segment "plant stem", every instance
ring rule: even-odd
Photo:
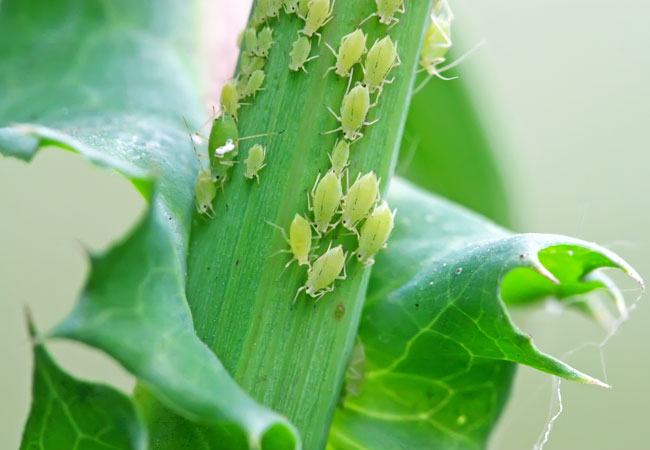
[[[374,10],[374,2],[340,1],[336,3],[333,19],[322,30],[322,43],[312,37],[312,54],[319,53],[320,57],[306,65],[309,74],[288,70],[290,46],[305,23],[294,15],[272,20],[274,43],[266,68],[265,90],[258,92],[252,106],[241,107],[239,123],[241,136],[284,130],[281,135],[241,142],[239,160],[245,159],[249,148],[257,142],[267,146],[267,167],[262,170],[260,184],[244,178],[242,163],[233,169],[231,178],[215,204],[216,218],[208,221],[197,217],[194,223],[188,261],[188,296],[198,334],[214,351],[241,386],[259,401],[287,415],[301,431],[305,449],[324,447],[358,324],[371,269],[348,263],[348,278],[317,303],[303,294],[292,304],[296,289],[306,281],[306,269],[295,264],[283,270],[289,257],[271,254],[287,247],[279,232],[264,222],[271,221],[286,229],[296,212],[307,216],[307,196],[319,172],[324,173],[329,167],[328,155],[340,134],[321,134],[340,125],[326,109],[328,105],[338,112],[348,81],[331,72],[323,79],[323,75],[335,59],[323,43],[337,48],[342,36],[349,33]],[[389,32],[397,45],[402,64],[390,73],[396,82],[385,86],[377,107],[370,110],[368,120],[381,119],[377,124],[364,128],[365,137],[351,147],[349,178],[353,181],[358,172],[375,171],[382,180],[382,192],[386,189],[394,167],[408,107],[419,52],[432,0],[407,2],[407,11]],[[362,26],[368,34],[368,47],[387,33],[387,27],[373,18]]]

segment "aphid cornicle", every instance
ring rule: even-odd
[[[330,170],[324,177],[320,178],[320,173],[311,192],[311,202],[308,194],[308,199],[309,209],[313,211],[314,220],[313,224],[315,230],[319,236],[327,232],[332,225],[332,218],[338,209],[342,195],[342,188],[340,178]]]
[[[342,77],[347,77],[351,75],[350,71],[353,66],[360,61],[361,57],[366,51],[366,42],[367,36],[359,29],[342,37],[340,44],[338,54],[329,44],[325,44],[336,57],[336,64],[328,69],[323,76],[324,77],[329,71],[334,70],[336,74]]]
[[[389,28],[398,23],[399,19],[395,17],[397,13],[405,13],[404,0],[375,0],[377,11],[369,16],[360,23],[360,25],[364,23],[372,17],[377,16],[381,24],[389,25]]]
[[[391,212],[385,200],[381,205],[377,206],[368,219],[366,220],[361,228],[359,240],[359,247],[355,252],[358,260],[366,265],[374,264],[374,257],[378,251],[386,246],[386,243],[394,227],[394,218],[396,211]]]
[[[330,5],[330,0],[310,0],[307,6],[308,10],[305,19],[305,24],[303,29],[298,32],[310,37],[314,35],[318,36],[320,42],[321,35],[317,31],[331,20],[335,1]]]
[[[318,58],[319,55],[309,57],[311,50],[311,42],[306,36],[302,36],[292,43],[292,50],[290,54],[290,61],[289,66],[290,70],[295,71],[302,70],[306,73],[308,73],[304,66],[309,61]]]
[[[284,8],[285,12],[289,15],[291,14],[298,13],[298,6],[299,0],[284,0],[283,3]]]
[[[349,163],[349,143],[344,140],[338,140],[332,152],[329,157],[331,164],[332,168],[331,169],[338,177],[342,177],[342,175]]]
[[[341,245],[333,248],[329,248],[324,254],[314,261],[313,265],[308,271],[306,284],[298,289],[294,298],[294,304],[299,294],[303,290],[310,296],[318,300],[327,293],[333,291],[334,287],[333,283],[338,279],[346,279],[345,264],[346,255]],[[341,271],[344,271],[341,277]]]
[[[239,100],[238,87],[238,83],[236,79],[231,79],[224,85],[221,91],[221,101],[222,111],[237,120],[237,113],[240,106]]]
[[[288,267],[294,260],[300,265],[306,265],[311,268],[309,260],[310,253],[312,245],[312,231],[310,223],[302,216],[296,213],[291,223],[289,231],[289,238],[285,233],[284,229],[272,223],[267,221],[268,224],[280,230],[285,240],[291,249],[287,250],[280,250],[279,253],[290,253],[294,256],[290,261],[286,263],[285,267]]]
[[[354,184],[348,190],[342,199],[341,218],[340,220],[344,228],[356,232],[356,225],[363,219],[367,217],[373,207],[380,199],[379,182],[373,170],[362,177],[358,177]]]
[[[375,42],[368,53],[365,60],[363,85],[368,86],[370,93],[382,88],[384,83],[392,83],[393,80],[387,80],[386,78],[391,69],[401,64],[396,46],[393,42],[389,35]]]
[[[245,161],[245,172],[244,176],[249,179],[256,178],[259,184],[259,171],[267,165],[264,163],[266,154],[266,148],[256,143],[249,151],[247,158]]]
[[[342,130],[344,139],[353,142],[363,137],[363,133],[359,130],[365,125],[371,125],[377,122],[379,118],[371,122],[366,122],[366,117],[371,106],[368,87],[358,83],[353,89],[346,93],[343,99],[341,107],[341,114],[340,118],[330,107],[329,110],[341,124],[339,128],[323,133],[327,134]]]

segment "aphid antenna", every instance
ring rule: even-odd
[[[437,73],[442,73],[454,67],[455,67],[461,63],[466,59],[473,53],[486,44],[486,40],[482,40],[464,54],[458,58],[453,62],[439,69]]]
[[[243,137],[237,138],[237,142],[244,140],[257,138],[271,136],[284,134],[285,130],[283,130],[278,132],[273,132],[260,134]]]
[[[299,294],[302,291],[306,289],[305,286],[302,286],[297,290],[293,300],[292,305],[295,305],[296,302]]]

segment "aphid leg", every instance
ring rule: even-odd
[[[387,31],[389,30],[398,23],[399,23],[399,19],[396,17],[392,17],[390,21],[390,25],[387,27]]]
[[[373,121],[369,122],[364,122],[363,126],[370,126],[380,121],[380,118],[378,118]]]
[[[286,234],[285,230],[281,227],[269,221],[265,221],[267,224],[277,229],[281,232],[284,239],[287,243],[287,244],[290,242]],[[285,252],[289,252],[289,250],[281,250]]]
[[[327,108],[337,120],[337,121],[341,122],[342,120],[342,118],[337,115],[331,107],[327,107]],[[338,131],[337,129],[336,131]]]
[[[334,49],[326,42],[325,45],[333,54],[335,57],[336,58],[338,59],[338,55]]]

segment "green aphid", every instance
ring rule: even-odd
[[[257,56],[263,57],[267,57],[273,44],[272,29],[266,25],[259,33],[257,37]]]
[[[321,35],[317,31],[329,22],[332,18],[334,4],[333,2],[330,8],[330,0],[311,0],[308,4],[308,10],[306,15],[304,28],[298,32],[310,37],[314,35],[318,36],[320,42]]]
[[[306,36],[302,36],[292,43],[292,50],[290,54],[290,61],[289,66],[290,70],[295,71],[302,70],[306,73],[308,73],[304,66],[309,61],[318,58],[319,55],[309,57],[311,50],[311,42]]]
[[[386,246],[386,243],[394,227],[394,218],[396,211],[391,212],[385,200],[380,206],[376,207],[372,214],[364,223],[361,228],[359,240],[359,246],[355,253],[358,260],[366,265],[370,265],[374,264],[374,257],[378,251]]]
[[[331,169],[338,177],[342,177],[344,171],[347,167],[349,163],[349,150],[350,145],[347,141],[343,140],[338,140],[332,152],[329,156],[332,168]]]
[[[357,234],[356,227],[361,220],[367,218],[372,208],[376,205],[380,198],[379,186],[379,182],[373,170],[362,177],[358,177],[354,184],[348,190],[342,200],[341,207],[341,223],[343,227]]]
[[[267,17],[272,18],[278,18],[283,5],[283,0],[260,0],[260,3],[265,2],[267,3],[266,12],[267,10]]]
[[[313,212],[314,220],[313,225],[315,230],[319,236],[326,233],[331,227],[333,229],[332,220],[339,207],[342,194],[341,178],[331,171],[328,171],[326,175],[321,179],[319,175],[311,192],[311,198],[308,194],[308,201],[309,209]]]
[[[339,128],[323,133],[327,134],[339,131],[343,131],[343,135],[344,139],[354,142],[364,136],[360,130],[364,126],[368,126],[375,123],[380,119],[370,122],[366,122],[366,118],[369,110],[373,105],[370,104],[369,90],[368,87],[358,83],[353,89],[346,93],[343,99],[341,107],[341,116],[338,116],[331,108],[327,108],[341,124]]]
[[[395,17],[397,13],[405,13],[404,0],[375,0],[377,11],[362,21],[360,25],[364,23],[372,17],[377,16],[381,24],[389,25],[389,29],[394,25],[398,23],[399,19]]]
[[[268,224],[279,229],[290,248],[289,250],[281,250],[276,253],[291,253],[294,257],[284,266],[287,267],[295,260],[299,265],[306,265],[311,268],[309,258],[312,246],[312,231],[310,223],[302,216],[296,213],[291,223],[289,231],[289,238],[285,233],[284,229],[272,223],[267,221]]]
[[[201,214],[204,214],[211,218],[213,218],[214,211],[213,204],[217,191],[217,187],[213,178],[213,176],[210,170],[202,168],[199,172],[195,187],[195,203],[197,211]]]
[[[290,15],[291,14],[298,13],[298,6],[299,0],[284,0],[283,3],[284,9],[286,13],[286,14]]]
[[[245,161],[245,172],[244,174],[245,178],[250,179],[256,178],[259,184],[259,171],[267,165],[264,163],[266,155],[266,148],[256,143],[249,151],[247,159]]]
[[[342,77],[346,77],[351,76],[351,68],[360,61],[362,55],[367,51],[366,44],[367,35],[365,35],[361,29],[357,28],[354,32],[348,34],[342,37],[340,44],[338,54],[329,44],[325,44],[336,57],[336,64],[328,69],[323,76],[324,77],[329,71],[334,70],[336,74]]]
[[[269,0],[259,0],[256,4],[253,12],[252,21],[253,29],[258,27],[267,21],[268,17],[268,10]]]
[[[308,270],[306,283],[298,289],[294,298],[294,304],[300,292],[304,290],[308,295],[316,299],[316,302],[327,293],[334,290],[334,282],[338,279],[342,280],[346,279],[345,265],[346,255],[341,245],[334,248],[330,248],[321,256],[315,260],[311,268]],[[343,271],[343,275],[339,274]]]
[[[253,72],[263,69],[267,59],[260,57],[244,53],[241,57],[240,64],[240,74],[244,79],[248,79]]]
[[[299,17],[305,20],[309,10],[309,4],[312,0],[298,0],[298,13]]]
[[[239,97],[238,90],[238,83],[236,79],[231,79],[224,85],[221,91],[221,101],[222,111],[237,120],[237,114],[240,107]]]
[[[246,53],[249,55],[257,56],[258,47],[257,34],[255,28],[249,27],[244,30],[243,39],[246,49]]]
[[[208,149],[211,166],[213,170],[218,166],[225,162],[232,161],[237,155],[238,150],[239,132],[237,124],[232,116],[224,113],[214,119],[212,125],[208,141]]]
[[[393,42],[389,35],[375,42],[368,53],[365,60],[363,85],[367,86],[370,93],[382,88],[384,83],[392,83],[394,79],[390,81],[386,79],[389,72],[394,68],[401,64],[397,51],[397,47]]]
[[[248,97],[252,95],[254,97],[259,90],[263,90],[262,86],[265,80],[265,72],[260,69],[253,72],[249,77],[245,85],[240,89],[239,93],[239,97],[244,98]]]

